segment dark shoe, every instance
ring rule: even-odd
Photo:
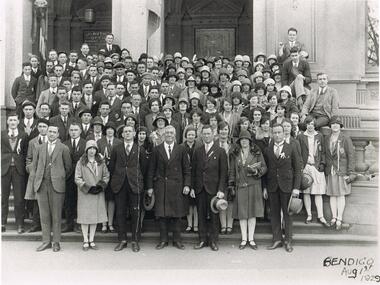
[[[239,248],[241,250],[242,250],[246,248],[247,242],[248,241],[244,240],[240,243]]]
[[[232,234],[233,230],[231,229],[233,228],[227,227],[227,231],[226,232],[228,235]]]
[[[194,249],[198,250],[199,249],[203,249],[201,248],[207,247],[207,243],[202,241],[203,242],[201,242],[198,244],[194,246]]]
[[[138,243],[139,242],[133,241],[132,241],[131,245],[133,253],[134,252],[138,252],[140,251],[140,247]]]
[[[173,246],[177,248],[177,249],[184,250],[185,248],[185,246],[180,242],[173,242]]]
[[[109,232],[113,233],[117,232],[116,231],[113,226],[109,226]]]
[[[1,227],[1,232],[6,232],[6,228],[3,224]]]
[[[56,252],[60,251],[61,247],[60,249],[60,244],[57,242],[53,242],[52,248],[53,246],[53,252]]]
[[[308,224],[312,222],[312,216],[307,216],[306,221],[305,219],[305,224]]]
[[[286,242],[285,245],[285,250],[290,253],[291,252],[293,251],[293,248],[290,242]]]
[[[192,227],[191,226],[187,226],[187,228],[185,230],[186,233],[190,233],[192,231]]]
[[[329,222],[330,227],[335,227],[336,225],[336,218],[332,218],[334,219],[331,219],[330,224]]]
[[[108,232],[107,226],[103,225],[101,231],[101,232],[105,234],[106,233]]]
[[[322,218],[318,218],[318,223],[322,224],[324,227],[329,228],[330,226],[327,222],[324,217],[320,217]]]
[[[121,241],[114,249],[114,251],[120,251],[127,247],[127,241]]]
[[[249,247],[254,250],[257,250],[258,248],[259,247],[255,244],[254,240],[250,240],[252,241],[249,241]]]
[[[74,227],[71,225],[67,225],[67,224],[63,226],[61,230],[62,233],[72,232],[74,231]]]
[[[41,226],[35,225],[33,226],[26,232],[30,233],[37,232],[37,231],[41,231]]]
[[[46,243],[42,243],[36,250],[38,252],[39,252],[43,251],[52,247],[52,246],[51,242],[44,242]]]
[[[23,226],[18,226],[18,228],[17,233],[20,234],[24,233],[25,231]]]
[[[194,231],[195,233],[198,232],[198,227],[195,227],[194,225]]]
[[[272,245],[267,247],[267,250],[273,250],[277,248],[282,247],[283,245],[281,241],[274,241]]]
[[[160,242],[160,243],[156,245],[156,249],[159,250],[163,249],[164,247],[168,246],[168,242],[162,242],[164,241]]]
[[[98,250],[99,248],[93,241],[89,243],[90,248],[94,250]]]
[[[221,228],[220,234],[221,233],[223,235],[225,235],[227,233],[227,229],[225,228]]]
[[[88,242],[84,242],[82,248],[83,251],[88,251],[90,247]]]
[[[210,248],[214,251],[218,251],[219,248],[218,247],[216,243],[215,242],[211,242],[210,244]]]

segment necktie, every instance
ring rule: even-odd
[[[38,141],[40,145],[41,144],[43,143],[43,142],[41,137],[40,136]]]
[[[111,51],[112,50],[111,45],[108,45],[108,51]]]
[[[27,122],[25,130],[28,135],[30,135],[31,131],[31,126],[30,119],[27,119]]]
[[[49,143],[48,146],[48,150],[49,156],[51,156],[53,152],[53,144]]]
[[[169,153],[168,157],[170,160],[171,154],[171,147],[172,146],[168,145],[168,155]]]
[[[77,140],[73,139],[73,145],[72,143],[73,149],[75,152],[76,150],[76,141]]]
[[[276,150],[275,151],[275,155],[278,159],[280,155],[280,145],[275,145]]]
[[[185,115],[182,115],[182,126],[184,130],[186,126],[186,120]]]
[[[26,80],[26,85],[29,87],[30,80]]]
[[[85,125],[84,128],[84,132],[87,133],[88,129],[88,125]]]
[[[66,128],[67,122],[67,118],[65,116],[63,119],[63,122]]]
[[[130,154],[130,150],[128,149],[130,149],[130,145],[128,143],[126,146],[126,154],[129,155]]]
[[[319,96],[320,95],[325,93],[325,88],[320,88]]]

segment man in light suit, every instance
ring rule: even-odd
[[[57,95],[56,95],[58,90],[57,86],[58,86],[57,76],[54,74],[50,74],[48,78],[49,86],[51,86],[47,89],[41,92],[41,93],[38,100],[37,105],[36,111],[38,116],[41,117],[41,115],[40,108],[42,103],[48,103],[50,107],[51,106],[52,106],[54,101],[55,101]]]
[[[218,198],[223,198],[226,190],[228,177],[227,160],[226,151],[214,142],[214,136],[210,125],[205,125],[202,129],[202,137],[204,145],[194,150],[192,169],[192,187],[195,191],[196,203],[198,212],[199,226],[199,243],[193,248],[200,249],[207,246],[207,235],[209,231],[209,246],[214,251],[218,251],[217,238],[218,240],[219,216],[211,211],[210,201],[214,196],[218,196]],[[207,226],[207,220],[208,212],[211,220],[209,226]]]
[[[287,252],[293,252],[292,241],[292,219],[288,212],[288,206],[291,195],[298,195],[299,193],[301,178],[301,159],[296,144],[287,143],[285,139],[283,126],[279,124],[275,124],[272,129],[273,133],[273,140],[265,151],[264,155],[268,170],[264,184],[263,197],[267,198],[269,193],[269,199],[271,207],[271,222],[273,238],[273,244],[266,249],[272,250],[283,246],[282,240],[281,221],[281,211],[282,209],[285,226],[285,248]]]
[[[301,59],[297,48],[294,47],[290,49],[291,54],[291,58],[286,61],[285,62],[282,69],[282,76],[281,78],[282,82],[282,86],[290,86],[292,92],[297,100],[297,104],[300,110],[302,106],[306,99],[306,98],[310,91],[311,76],[309,63],[305,60]]]
[[[37,146],[31,169],[31,176],[34,176],[34,189],[39,207],[42,231],[42,239],[43,243],[36,250],[41,251],[53,247],[53,251],[56,252],[60,250],[61,231],[62,209],[65,196],[66,178],[71,172],[72,164],[69,148],[58,139],[59,133],[58,126],[50,125],[48,128],[48,142]],[[51,241],[51,232],[53,229],[53,238]]]
[[[303,44],[298,41],[297,42],[297,38],[298,30],[292,27],[288,29],[288,40],[285,44],[281,42],[279,43],[278,62],[281,63],[285,62],[289,57],[290,55],[290,50],[292,47],[296,47],[300,53],[300,51],[306,51],[305,48],[304,44]]]
[[[304,122],[305,118],[309,115],[313,116],[316,120],[316,130],[323,126],[327,126],[329,123],[331,117],[338,115],[339,105],[338,95],[337,90],[333,88],[328,86],[328,78],[327,74],[323,73],[318,73],[317,75],[318,89],[313,89],[307,98],[301,112],[301,122]]]

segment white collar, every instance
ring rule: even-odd
[[[18,135],[18,129],[17,128],[13,130],[13,133],[16,138]],[[11,136],[12,134],[12,132],[10,128],[8,131],[8,135]]]
[[[57,87],[54,88],[50,87],[50,92],[53,93],[57,93]]]
[[[29,80],[30,82],[31,76],[32,75],[27,75],[23,74],[25,80]]]
[[[285,139],[279,143],[274,142],[276,143],[273,144],[277,147],[280,147],[284,145],[285,141]]]

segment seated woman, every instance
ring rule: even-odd
[[[86,251],[90,248],[93,249],[98,249],[97,245],[94,242],[94,238],[97,224],[107,222],[107,214],[105,202],[105,196],[104,191],[108,184],[110,175],[108,169],[104,160],[98,151],[97,143],[93,140],[88,140],[86,144],[85,152],[77,163],[75,171],[75,182],[78,187],[78,197],[77,210],[78,214],[77,219],[77,223],[82,225],[81,226],[84,241],[83,244],[83,250]]]
[[[256,217],[264,217],[263,195],[261,183],[261,177],[266,173],[267,169],[263,155],[260,149],[257,145],[253,144],[250,133],[246,131],[241,131],[237,143],[237,147],[231,156],[228,187],[235,188],[236,195],[233,210],[233,218],[239,219],[242,239],[238,249],[244,249],[248,243],[252,249],[257,250],[258,248],[254,240],[254,235],[256,224]]]
[[[294,98],[292,98],[291,88],[288,86],[283,86],[279,91],[279,102],[285,105],[285,116],[286,118],[290,118],[290,114],[293,113],[298,113],[299,111],[294,101],[293,102]]]
[[[325,141],[326,149],[326,165],[325,172],[327,176],[327,189],[326,193],[330,198],[330,206],[332,214],[332,219],[329,226],[335,226],[336,230],[340,230],[342,227],[342,221],[345,208],[345,196],[351,194],[351,183],[357,177],[354,173],[355,163],[355,153],[351,138],[341,132],[343,125],[339,117],[333,116],[330,121],[331,134],[327,136]]]
[[[326,194],[326,182],[324,173],[325,163],[325,143],[323,137],[323,135],[315,130],[315,120],[312,116],[305,119],[307,130],[298,136],[298,140],[300,144],[301,150],[302,163],[303,173],[309,174],[313,179],[312,186],[303,191],[303,198],[307,216],[305,223],[309,223],[312,221],[311,204],[311,195],[313,195],[318,217],[318,222],[327,227],[329,226],[324,217],[322,195]]]

